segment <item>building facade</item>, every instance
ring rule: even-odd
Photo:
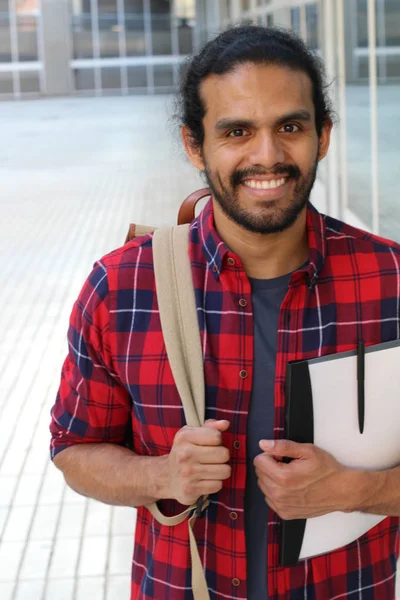
[[[0,0],[0,98],[5,99],[27,97],[33,95],[49,96],[79,94],[94,95],[169,92],[176,89],[179,65],[183,57],[193,52],[195,0]]]
[[[328,213],[400,242],[400,205],[397,201],[397,159],[400,134],[400,0],[51,0],[0,0],[0,99],[17,99],[35,96],[45,96],[170,93],[176,90],[180,63],[185,57],[224,28],[235,24],[248,23],[291,28],[303,38],[311,49],[324,57],[332,96],[338,117],[328,158],[320,165],[316,189],[319,206]]]

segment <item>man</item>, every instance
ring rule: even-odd
[[[286,361],[325,355],[355,348],[360,337],[369,345],[399,338],[400,246],[319,214],[308,202],[319,162],[328,152],[332,120],[319,61],[290,33],[257,27],[239,27],[223,33],[193,58],[183,79],[181,91],[182,136],[189,160],[205,174],[214,196],[191,227],[189,248],[203,350],[206,391],[206,425],[201,428],[185,428],[183,411],[166,356],[157,308],[152,257],[152,236],[141,237],[100,260],[86,282],[72,313],[69,336],[70,352],[64,364],[59,394],[52,412],[52,458],[70,486],[78,492],[110,504],[138,507],[131,594],[132,600],[191,600],[189,539],[186,523],[170,528],[159,525],[144,506],[157,500],[164,515],[175,515],[202,495],[211,493],[209,509],[195,523],[195,534],[211,598],[265,599],[278,600],[353,598],[394,600],[400,506],[400,468],[379,472],[351,471],[319,448],[282,440]],[[282,569],[278,563],[280,519],[311,517],[338,510],[371,512],[391,516],[348,547]],[[133,452],[123,447],[125,431],[132,417]],[[288,465],[280,461],[282,455],[295,459]]]

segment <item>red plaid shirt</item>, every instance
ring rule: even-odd
[[[52,414],[52,456],[73,444],[91,442],[123,443],[126,427],[132,417],[133,450],[140,455],[158,456],[169,452],[176,432],[184,425],[184,414],[167,359],[158,312],[152,256],[152,235],[136,239],[97,262],[74,306],[69,329],[69,353],[63,367],[59,392]],[[206,418],[228,419],[232,423],[222,442],[231,450],[232,475],[219,493],[210,497],[210,506],[195,525],[195,533],[212,599],[246,599],[246,552],[244,522],[244,494],[246,478],[246,431],[253,372],[253,320],[251,287],[239,257],[230,252],[214,228],[211,202],[191,225],[189,248],[203,349],[206,390]],[[287,361],[314,357],[354,349],[360,336],[370,345],[400,338],[400,246],[358,230],[318,213],[310,204],[307,219],[310,262],[306,269],[294,273],[280,311],[275,390],[275,438],[284,436],[284,380]],[[352,598],[374,600],[394,600],[396,563],[399,551],[399,518],[387,518],[357,541],[339,550],[284,569],[278,566],[280,519],[270,510],[268,538],[268,588],[270,600],[320,600]],[[131,600],[192,600],[188,531],[186,522],[173,528],[160,526],[143,506],[138,509],[132,575]],[[175,501],[162,501],[161,508],[168,516],[182,510]]]

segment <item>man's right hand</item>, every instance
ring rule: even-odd
[[[231,477],[231,467],[227,464],[230,458],[229,450],[221,445],[222,439],[222,432],[226,431],[231,424],[225,420],[207,420],[202,427],[196,428],[185,426],[176,434],[171,451],[168,457],[168,469],[170,497],[185,505],[192,505],[201,496],[219,492],[223,486],[223,481]]]

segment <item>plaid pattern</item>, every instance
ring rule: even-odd
[[[151,456],[169,453],[176,432],[184,425],[184,415],[167,359],[159,320],[152,259],[152,235],[135,240],[97,262],[73,308],[69,332],[69,353],[63,367],[59,393],[52,411],[52,456],[73,444],[91,442],[123,443],[126,427],[132,414],[134,452]],[[214,228],[212,206],[210,202],[191,226],[189,247],[203,349],[206,387],[206,418],[229,419],[231,424],[222,441],[231,451],[232,476],[217,495],[212,496],[208,511],[196,522],[195,532],[212,599],[246,599],[246,552],[244,528],[244,494],[246,478],[246,430],[252,380],[253,356],[253,322],[251,288],[239,258],[229,251]],[[310,204],[307,219],[310,259],[308,267],[292,275],[289,290],[281,309],[279,324],[275,396],[275,437],[282,437],[284,429],[284,375],[287,361],[314,357],[354,349],[360,335],[368,345],[400,338],[400,246],[358,230],[318,213]],[[293,568],[278,567],[279,519],[270,510],[268,558],[268,587],[270,600],[321,600],[351,598],[394,600],[396,562],[399,552],[399,520],[388,517],[356,542],[332,553],[300,562]],[[161,527],[142,506],[138,511],[132,574],[131,600],[191,600],[189,542],[186,522],[174,528]],[[182,509],[173,501],[160,502],[163,513],[171,515]]]

